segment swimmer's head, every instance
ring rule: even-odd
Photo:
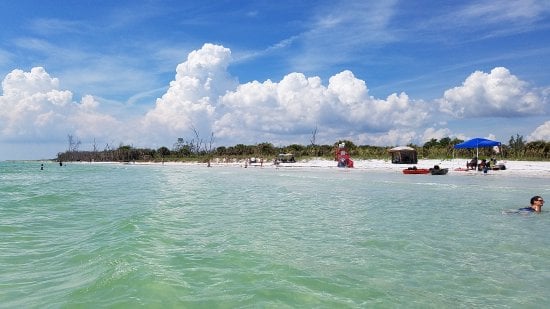
[[[544,203],[544,201],[542,197],[537,195],[538,196],[533,196],[530,201],[531,206],[532,205],[536,202],[539,201],[543,203]]]
[[[544,203],[544,199],[540,196],[535,196],[530,199],[531,206],[536,212],[540,212]]]

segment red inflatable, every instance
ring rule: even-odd
[[[345,147],[345,143],[342,143],[338,145],[338,146],[335,153],[335,159],[338,163],[338,167],[344,167],[353,168],[354,166],[353,160],[351,160],[349,153]]]

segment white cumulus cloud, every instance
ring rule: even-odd
[[[378,99],[370,96],[365,81],[356,78],[352,72],[347,70],[336,74],[329,79],[328,84],[324,85],[320,77],[315,76],[309,77],[297,72],[287,74],[278,82],[267,80],[263,82],[254,81],[239,85],[237,79],[229,74],[227,70],[231,60],[231,51],[225,47],[206,43],[201,49],[191,52],[186,61],[177,66],[176,75],[166,93],[156,101],[155,107],[146,114],[142,121],[143,133],[154,134],[158,137],[168,134],[175,136],[189,136],[195,128],[204,136],[213,133],[219,141],[225,141],[230,144],[268,141],[287,144],[297,142],[302,142],[317,126],[320,130],[319,138],[325,136],[332,141],[335,135],[343,137],[357,135],[369,130],[383,132],[397,126],[412,128],[418,127],[427,121],[429,114],[424,103],[411,100],[406,93],[392,94],[385,99]]]
[[[236,79],[232,78],[227,71],[231,58],[230,50],[222,46],[210,44],[205,44],[201,49],[191,52],[186,61],[177,66],[175,80],[171,81],[169,89],[161,98],[157,99],[155,107],[147,113],[142,122],[146,132],[150,133],[180,135],[195,129],[203,133],[211,131],[211,126],[219,97],[227,91],[235,88],[237,84]]]
[[[2,89],[3,93],[0,97],[0,139],[6,141],[37,140],[47,140],[56,139],[67,134],[80,133],[84,135],[95,134],[102,136],[107,133],[107,128],[113,128],[117,122],[112,116],[101,114],[95,110],[99,104],[90,96],[84,97],[81,104],[74,102],[72,92],[59,89],[59,82],[57,78],[53,78],[41,67],[34,67],[29,73],[21,70],[14,70],[5,77],[2,83]]]
[[[406,145],[410,143],[418,138],[417,134],[413,130],[400,128],[392,129],[385,132],[375,134],[368,132],[363,133],[358,135],[351,138],[354,142],[357,140],[356,144],[361,145],[388,146],[395,146]]]
[[[214,126],[216,132],[222,137],[238,136],[247,137],[257,140],[270,140],[273,135],[302,136],[310,134],[316,126],[320,131],[330,133],[332,139],[336,136],[343,138],[350,136],[355,136],[369,130],[380,132],[385,131],[395,126],[416,127],[424,122],[428,116],[423,104],[411,101],[405,93],[391,95],[385,100],[373,98],[368,95],[368,89],[364,81],[356,78],[351,71],[344,71],[331,77],[326,87],[319,77],[307,77],[301,73],[289,73],[278,83],[269,80],[262,83],[256,81],[241,85],[221,98],[224,109]]]
[[[490,73],[486,73],[479,71],[474,72],[465,80],[461,86],[445,91],[443,98],[439,100],[441,111],[458,118],[469,117],[508,117],[532,115],[543,111],[543,101],[540,95],[526,83],[510,73],[508,69],[501,67],[493,68]]]
[[[542,140],[546,141],[550,141],[550,121],[547,121],[541,125],[534,130],[527,138],[528,141],[538,141]]]
[[[434,128],[427,128],[423,133],[422,138],[422,142],[426,142],[432,140],[430,139],[435,139],[439,140],[443,138],[448,137],[452,135],[452,132],[447,128],[436,129]]]

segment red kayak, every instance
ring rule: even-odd
[[[403,169],[402,173],[403,172],[405,174],[426,174],[430,173],[430,171],[429,169],[421,168],[412,167],[412,168]]]

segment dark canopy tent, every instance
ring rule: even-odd
[[[501,146],[500,142],[482,138],[476,138],[469,140],[465,141],[462,143],[457,144],[453,147],[456,149],[467,148],[476,148],[476,157],[479,157],[479,148],[482,147],[488,147]]]
[[[392,157],[392,163],[397,164],[416,164],[418,161],[417,156],[417,152],[414,148],[403,146],[399,146],[401,147],[396,147],[389,150],[390,153]]]

